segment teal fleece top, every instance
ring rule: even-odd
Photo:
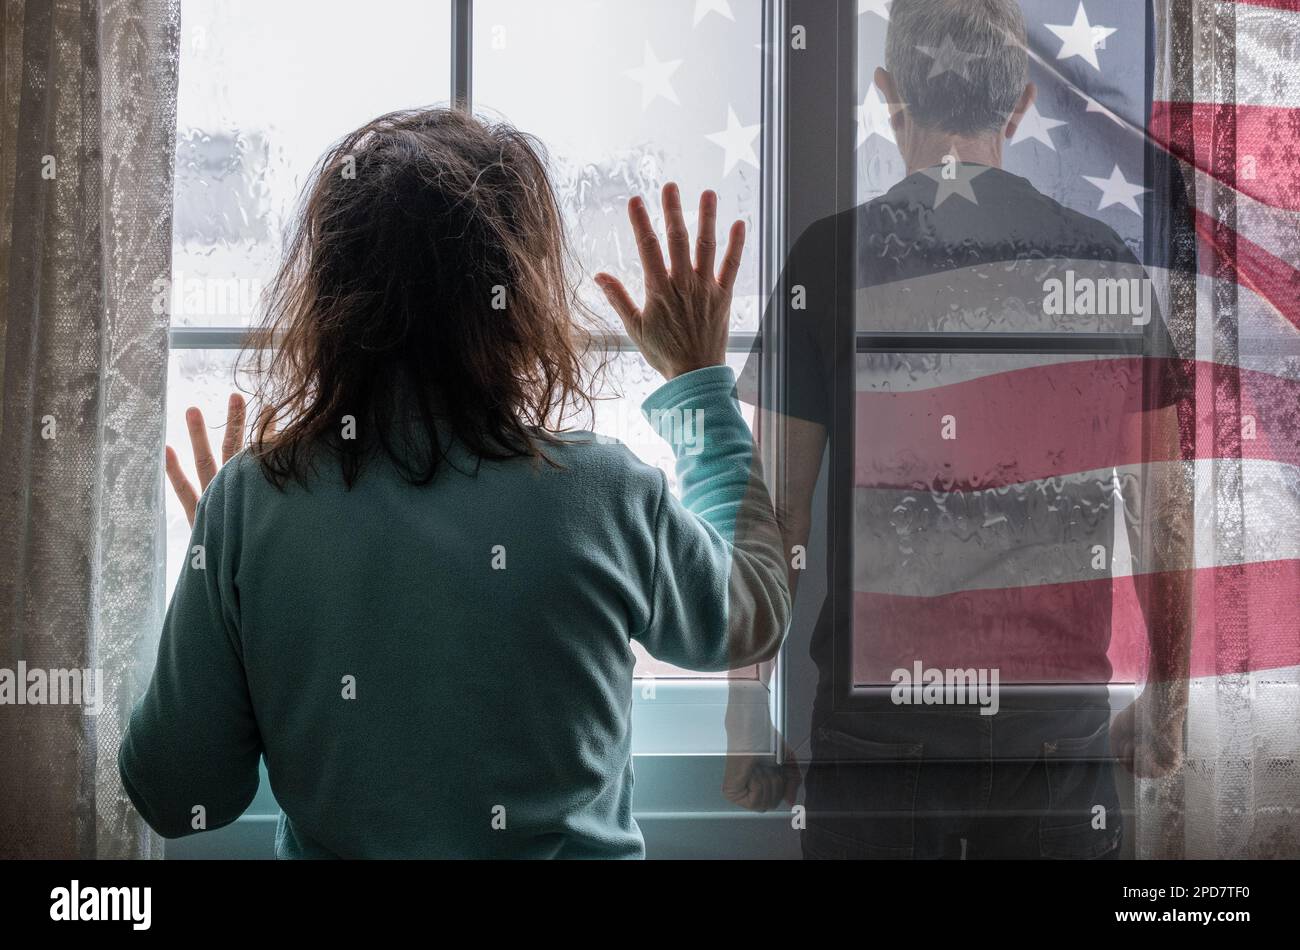
[[[652,394],[642,407],[676,451],[681,500],[671,495],[663,473],[640,462],[622,445],[584,433],[569,434],[548,454],[563,467],[463,459],[421,488],[405,482],[390,464],[374,462],[347,491],[337,465],[323,463],[309,485],[276,490],[246,453],[226,464],[208,486],[198,506],[187,560],[167,613],[153,677],[124,734],[118,764],[125,789],[145,821],[166,838],[222,827],[237,819],[255,798],[263,756],[280,815],[276,848],[279,857],[405,858],[428,857],[642,858],[644,843],[632,813],[631,719],[635,638],[656,658],[698,671],[744,666],[774,654],[789,620],[789,596],[781,544],[728,367],[709,367],[676,378]]]

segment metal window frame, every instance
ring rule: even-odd
[[[762,126],[759,225],[759,297],[771,300],[757,333],[732,333],[726,347],[730,354],[760,353],[759,385],[770,405],[786,404],[789,374],[783,302],[770,296],[795,240],[811,223],[856,205],[856,119],[858,14],[853,0],[763,0]],[[894,333],[855,330],[851,352],[932,353],[1122,354],[1141,352],[1141,335],[1122,333]],[[452,103],[465,110],[473,109],[473,0],[450,0],[450,74]],[[244,326],[172,326],[170,349],[244,349],[255,328]],[[771,491],[779,506],[787,494],[783,459],[784,428],[780,412],[767,412],[758,436]],[[785,731],[787,698],[784,684],[787,659],[784,648],[773,665],[769,688],[774,725]],[[830,55],[792,54],[789,33],[794,25],[803,26],[814,44],[835,37]],[[627,334],[608,334],[598,344],[608,352],[633,353],[638,349]],[[656,679],[656,690],[672,691],[684,683],[697,703],[702,681]],[[827,597],[836,600],[842,569],[831,557]],[[833,425],[843,446],[846,422]],[[832,508],[831,523],[843,521]],[[703,680],[726,686],[727,680]]]
[[[450,59],[451,81],[450,85],[452,102],[459,108],[471,113],[473,107],[472,90],[473,68],[473,0],[451,0],[451,29],[450,33],[451,53]]]
[[[775,660],[770,686],[759,681],[740,682],[718,677],[678,678],[653,676],[637,677],[634,697],[637,721],[633,749],[639,757],[714,756],[729,751],[722,720],[730,702],[765,709],[769,716],[754,715],[746,747],[731,752],[770,753],[775,745],[770,735],[761,734],[770,717],[780,717],[777,707],[784,695],[780,683],[781,658]],[[763,116],[760,218],[760,300],[765,298],[787,250],[782,225],[785,193],[780,168],[785,145],[779,120],[784,110],[783,76],[788,57],[788,44],[776,41],[784,34],[786,0],[763,0],[763,37],[765,53],[761,79]],[[473,110],[473,0],[450,0],[450,57],[451,101],[457,108]],[[256,326],[173,326],[169,329],[169,350],[241,350],[253,343]],[[772,353],[778,351],[764,333],[736,332],[728,336],[728,354]],[[612,353],[633,353],[639,350],[627,334],[610,333],[596,341],[599,348]],[[769,464],[773,464],[780,434],[774,431],[765,441]],[[764,370],[764,385],[779,385],[779,377]]]
[[[789,141],[790,44],[786,40],[790,23],[790,0],[763,0],[761,86],[759,300],[774,301],[780,275],[791,248],[787,213],[789,206]],[[773,393],[776,404],[783,404],[788,376],[783,360],[785,349],[782,343],[785,333],[783,321],[772,318],[782,311],[779,300],[760,314],[760,327],[751,352],[758,353],[758,386],[761,393]],[[758,413],[758,451],[772,501],[779,512],[788,494],[784,461],[785,424],[782,413]],[[767,751],[783,763],[785,748],[777,737],[786,733],[787,697],[786,681],[787,651],[785,642],[772,662],[768,686],[768,717],[765,723],[771,745]]]
[[[856,58],[858,19],[855,0],[763,0],[763,41],[760,226],[760,296],[768,300],[795,239],[810,224],[856,203]],[[704,794],[716,786],[717,766],[707,761],[726,749],[722,720],[728,701],[769,707],[774,725],[786,735],[786,654],[784,649],[775,664],[770,690],[755,681],[738,690],[726,679],[641,679],[634,690],[634,752],[645,767],[638,767],[638,799],[644,791],[663,810],[654,816],[687,821],[692,830],[705,827],[698,819],[753,817]],[[843,354],[851,361],[853,352],[1130,353],[1131,342],[1096,333],[1081,341],[1064,335],[988,334],[978,335],[859,333]],[[732,334],[727,351],[734,353],[761,351],[759,385],[777,406],[786,405],[788,374],[785,323],[779,300],[763,316],[759,333]],[[473,0],[451,0],[451,98],[459,108],[473,109]],[[170,349],[243,349],[253,328],[244,326],[172,326]],[[249,855],[261,855],[268,847],[277,807],[265,781],[254,804],[236,825],[244,831]],[[766,413],[759,437],[773,497],[785,497],[785,479],[780,457],[784,434],[779,412]],[[820,39],[834,36],[832,55],[793,55],[787,38],[796,23]],[[636,349],[627,335],[611,335],[602,342],[609,349],[627,353]],[[168,846],[180,851],[218,838],[201,836]],[[782,752],[757,733],[750,735],[757,751]],[[833,563],[828,569],[827,598],[835,598],[838,584]],[[769,815],[784,828],[789,822],[779,810]],[[646,699],[644,686],[654,681],[656,698]],[[229,856],[220,845],[212,856]],[[648,815],[639,808],[637,814],[644,823]]]
[[[857,329],[855,320],[848,319],[837,329],[834,367],[834,415],[829,431],[828,512],[829,558],[826,593],[833,631],[833,703],[821,725],[841,725],[871,710],[886,687],[855,684],[852,672],[853,615],[852,610],[852,528],[853,400],[844,398],[854,385],[856,355],[867,353],[1086,355],[1131,355],[1144,353],[1145,336],[1139,332],[980,333],[976,332],[889,332]],[[810,158],[802,174],[823,184],[815,199],[832,205],[830,214],[858,206],[856,138],[858,19],[855,0],[833,0],[835,25],[839,32],[835,54],[811,58],[809,84],[822,88],[830,101],[821,107],[821,122],[796,139]],[[836,313],[854,314],[856,248],[837,250],[835,274]],[[1022,694],[1052,693],[1054,686],[1003,686],[1004,691]],[[811,20],[823,0],[789,0]],[[1104,684],[1115,694],[1129,688],[1127,683]],[[800,96],[798,88],[791,92],[792,101]]]
[[[170,350],[201,349],[236,350],[246,348],[253,343],[252,338],[257,332],[257,327],[228,325],[214,326],[181,326],[171,326],[169,332]],[[610,334],[597,338],[597,348],[613,352],[638,352],[637,345],[625,334]],[[729,337],[727,347],[728,353],[749,353],[757,346],[763,345],[759,340],[759,334],[752,332],[736,332]]]

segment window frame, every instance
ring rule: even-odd
[[[708,677],[637,676],[634,680],[633,751],[637,757],[695,756],[734,753],[770,754],[777,748],[769,725],[779,720],[781,658],[769,665],[770,677],[748,680]],[[784,148],[772,118],[782,107],[781,73],[787,58],[764,55],[761,75],[763,124],[760,146],[763,158],[759,205],[760,258],[759,297],[766,300],[785,245],[774,240],[773,222],[781,219],[783,191],[776,168]],[[450,0],[450,43],[451,103],[466,111],[473,109],[473,82],[474,0]],[[256,327],[246,326],[170,326],[169,352],[181,350],[239,350],[254,342]],[[786,0],[762,0],[763,39],[765,52],[786,46],[773,46],[773,37],[783,35]],[[727,343],[728,355],[774,352],[761,332],[732,332]],[[750,710],[743,733],[747,738],[742,748],[736,748],[734,730],[729,748],[723,722],[729,704]],[[609,333],[598,339],[598,347],[608,354],[637,353],[638,347],[626,333]],[[766,445],[765,464],[774,464],[778,432],[759,442]]]
[[[856,205],[857,47],[859,23],[856,0],[762,0],[762,116],[759,215],[759,295],[766,301],[757,333],[732,333],[727,352],[759,355],[759,388],[778,410],[760,412],[756,434],[772,497],[782,511],[788,495],[783,464],[784,426],[780,407],[787,404],[787,311],[771,292],[797,237],[812,223]],[[767,754],[781,761],[784,751],[775,734],[788,735],[787,712],[794,679],[788,675],[788,640],[768,669],[769,681],[702,678],[639,677],[634,681],[633,746],[638,782],[637,818],[652,840],[678,825],[706,835],[721,828],[717,820],[756,819],[745,840],[750,849],[790,849],[789,815],[779,809],[759,816],[726,803],[718,792],[726,753]],[[852,431],[852,419],[833,421],[827,467],[828,562],[826,595],[835,625],[835,701],[831,716],[853,715],[858,705],[850,664],[837,654],[852,633],[852,555],[851,518],[836,517],[844,508],[845,471],[852,471],[852,442],[835,434]],[[1134,342],[1124,334],[1088,334],[1084,340],[1065,334],[960,334],[856,333],[839,352],[834,370],[837,388],[858,352],[913,352],[1102,353],[1129,352]],[[268,853],[278,807],[264,779],[254,802],[235,826],[218,834],[169,843],[169,856],[260,856]],[[474,0],[451,0],[451,98],[461,108],[472,109]],[[171,326],[170,349],[241,349],[254,329],[240,326]],[[728,747],[723,722],[729,703],[753,708],[746,748]],[[811,38],[834,37],[832,55],[793,56],[788,36],[795,25],[803,26]],[[626,334],[609,334],[601,343],[612,352],[632,352],[637,348]],[[837,273],[837,305],[852,304],[853,280]],[[1132,687],[1110,683],[1112,705],[1132,700]],[[849,557],[837,556],[847,539]]]
[[[822,720],[812,722],[813,730],[824,727],[853,730],[852,720],[878,711],[891,686],[857,684],[853,675],[853,531],[854,399],[857,355],[865,353],[1137,355],[1145,354],[1146,336],[1140,332],[1063,331],[1058,333],[860,331],[856,324],[856,246],[834,256],[835,313],[853,315],[853,319],[837,320],[834,346],[832,420],[828,433],[827,508],[827,597],[832,627],[832,701]],[[819,11],[819,0],[788,0],[803,23],[818,22],[819,28],[836,30],[837,45],[833,56],[808,57],[800,83],[826,91],[826,103],[807,102],[804,111],[818,114],[795,138],[802,143],[800,156],[790,156],[796,179],[825,217],[858,206],[856,140],[858,96],[857,66],[859,18],[855,0],[834,0]],[[1061,695],[1058,684],[1014,684],[1001,687],[1003,693],[1032,701],[1033,696]],[[1149,190],[1143,198],[1144,246],[1151,247],[1155,192]],[[1115,680],[1106,684],[1113,706],[1134,693],[1134,684]],[[1148,62],[1145,101],[1151,101],[1153,76]],[[1152,173],[1152,151],[1148,146],[1143,157],[1147,177]],[[1151,34],[1151,4],[1148,0],[1148,39]]]
[[[854,0],[762,0],[763,30],[761,168],[759,208],[759,296],[771,302],[761,315],[759,331],[731,333],[728,354],[755,353],[759,356],[759,387],[777,407],[786,404],[788,369],[784,362],[787,313],[771,293],[796,237],[816,221],[856,205],[857,48],[860,19]],[[717,733],[730,693],[744,703],[765,697],[775,729],[786,733],[785,647],[769,667],[767,681],[732,681],[721,678],[638,677],[635,707],[644,726],[636,731],[645,754],[658,755],[673,747],[705,754],[699,736]],[[1142,335],[1126,333],[928,333],[859,331],[853,326],[851,345],[836,348],[840,358],[834,369],[837,408],[853,378],[853,357],[862,353],[982,353],[1108,355],[1141,353]],[[852,607],[852,537],[851,524],[852,486],[844,476],[852,467],[852,419],[835,419],[829,432],[827,597],[831,602],[835,636],[836,708],[854,709],[858,699],[888,688],[854,684],[851,670]],[[450,0],[451,101],[463,109],[473,109],[474,0]],[[781,412],[761,412],[757,436],[772,495],[780,509],[787,495],[781,448],[785,440]],[[254,331],[242,326],[171,326],[170,349],[241,349]],[[787,35],[794,24],[802,25],[810,38],[835,37],[833,55],[792,57]],[[598,342],[607,353],[634,353],[638,349],[626,333],[610,333]],[[852,306],[853,275],[836,268],[837,307]],[[688,729],[679,715],[653,712],[654,704],[691,706],[699,730]],[[643,698],[652,680],[654,699]],[[854,260],[852,253],[837,255],[839,261]],[[780,755],[774,740],[767,751]],[[1149,191],[1144,200],[1149,208],[1154,196]]]

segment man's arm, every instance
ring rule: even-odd
[[[784,743],[765,707],[757,705],[744,695],[750,681],[732,679],[729,686],[725,722],[728,745],[723,784],[723,795],[735,805],[762,812],[794,799],[798,789],[798,766],[789,747],[783,749],[783,765],[777,768],[768,755],[756,754],[749,748],[753,737],[768,731],[776,734],[778,743]],[[819,476],[826,443],[826,430],[822,425],[783,415],[775,421],[784,426],[779,473],[773,473],[773,503],[789,580],[790,599],[793,604],[802,562],[794,556],[797,549],[806,551],[811,530],[813,496]],[[769,500],[760,471],[750,475],[751,492],[747,497],[742,510],[758,513]],[[771,666],[766,664],[760,667],[760,682],[770,686]],[[764,409],[757,408],[755,430],[762,432]],[[738,531],[747,530],[744,521],[738,524]]]
[[[784,361],[790,374],[787,392],[792,404],[776,406],[758,384],[761,351],[756,348],[741,379],[739,399],[756,406],[754,430],[760,440],[775,433],[777,455],[773,471],[766,473],[786,567],[792,604],[806,560],[811,529],[813,496],[821,471],[832,399],[829,356],[835,329],[834,298],[835,253],[842,228],[853,219],[837,217],[817,221],[796,242],[764,312],[764,327],[779,321],[786,327]],[[731,681],[725,720],[728,748],[722,793],[731,803],[762,812],[796,796],[799,769],[789,749],[785,750],[783,767],[776,767],[770,754],[754,753],[754,738],[775,734],[778,747],[785,742],[771,721],[767,707],[753,703],[752,680]],[[761,471],[751,475],[752,491],[744,508],[759,514],[766,498]],[[797,289],[807,309],[785,309]],[[759,668],[760,683],[770,683],[771,666],[766,664]]]
[[[1148,669],[1145,688],[1138,701],[1120,714],[1112,731],[1112,746],[1118,758],[1139,777],[1159,777],[1175,769],[1181,760],[1184,721],[1186,717],[1191,646],[1194,627],[1194,469],[1180,460],[1180,439],[1177,406],[1169,405],[1147,414],[1144,459],[1136,485],[1130,485],[1129,503],[1137,515],[1127,521],[1131,549],[1137,556],[1139,569],[1133,577],[1148,636]]]

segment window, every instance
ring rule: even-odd
[[[243,0],[182,0],[177,116],[172,321],[175,326],[236,326],[254,321],[258,293],[278,265],[281,233],[317,160],[343,133],[384,112],[447,100],[450,94],[449,57],[449,0],[370,0],[363,17],[347,7],[304,0],[281,0],[272,4]]]
[[[853,431],[841,433],[837,518],[853,520],[836,631],[850,633],[840,683],[853,689],[887,686],[892,671],[922,658],[937,667],[1001,667],[1004,683],[1096,682],[1110,679],[1108,668],[1076,640],[1087,629],[1111,634],[1113,579],[1130,573],[1122,484],[1131,477],[1112,444],[1135,387],[1132,356],[1145,352],[1159,319],[1139,294],[1125,306],[1076,309],[1066,284],[1078,266],[1080,280],[1122,279],[1125,295],[1145,271],[1080,252],[1072,261],[1030,238],[1014,259],[953,259],[935,274],[871,264],[893,258],[889,239],[858,231],[869,246],[854,277],[854,363],[837,383],[840,398],[852,403]],[[1137,260],[1144,260],[1146,224],[1142,189],[1125,185],[1144,179],[1147,86],[1144,5],[1100,5],[1096,65],[1083,54],[1062,57],[1060,4],[1021,0],[1028,31],[1029,73],[1039,93],[1014,137],[1004,146],[1003,169],[1056,202],[1112,229]],[[909,175],[890,126],[888,105],[872,79],[885,60],[888,3],[860,3],[857,36],[855,204],[881,197]],[[951,185],[935,166],[935,198],[976,214],[999,214],[996,176],[983,172],[954,156]],[[931,78],[962,65],[933,49]],[[1048,289],[1055,279],[1071,304],[1054,305]],[[1016,617],[1033,641],[1017,643]],[[958,214],[948,220],[958,236],[964,226]],[[1020,233],[1032,236],[1034,223],[1019,221]]]
[[[534,134],[548,147],[569,229],[585,271],[609,270],[639,292],[635,249],[629,246],[624,206],[631,193],[653,195],[669,176],[681,183],[688,210],[700,189],[713,186],[723,200],[719,219],[746,218],[750,240],[736,295],[729,362],[738,369],[758,350],[764,403],[785,408],[798,382],[788,301],[762,313],[775,280],[805,228],[886,193],[908,175],[872,77],[884,58],[889,0],[371,0],[365,15],[301,0],[262,5],[184,0],[176,190],[176,243],[168,440],[185,445],[184,407],[197,403],[211,421],[222,417],[240,330],[255,317],[256,293],[278,259],[280,230],[314,161],[337,135],[386,110],[458,99]],[[951,414],[940,403],[976,380],[1097,372],[1150,344],[1149,334],[1113,314],[1051,313],[1025,293],[1037,271],[1011,272],[990,302],[953,301],[924,277],[861,294],[854,252],[834,253],[836,314],[851,314],[827,371],[840,406],[818,495],[827,502],[825,588],[833,623],[836,700],[881,681],[880,632],[925,628],[901,603],[908,596],[1006,588],[1005,579],[1084,570],[1090,532],[1111,534],[1110,577],[1127,574],[1128,552],[1116,495],[1129,477],[1119,465],[1068,468],[954,491],[951,468],[990,446],[976,434],[965,443],[967,400]],[[1099,4],[1094,24],[1118,28],[1098,50],[1105,73],[1076,55],[1062,60],[1055,25],[1069,24],[1074,2],[1023,0],[1039,100],[1004,154],[1007,169],[1045,195],[1114,229],[1139,261],[1149,244],[1150,217],[1142,197],[1125,186],[1145,180],[1146,4]],[[637,768],[644,789],[708,791],[695,808],[717,808],[712,764],[689,758],[727,750],[721,722],[729,684],[715,677],[690,677],[639,657],[634,752],[662,757]],[[605,319],[612,366],[594,425],[673,477],[672,458],[640,418],[639,403],[659,380],[634,351],[594,286],[586,299]],[[771,690],[747,670],[737,690],[796,742],[813,705],[784,697],[820,684],[779,662]],[[763,417],[770,487],[783,496],[780,411]],[[944,456],[920,452],[917,432],[938,439],[945,414],[956,416],[961,452]],[[176,577],[187,536],[184,517],[169,507],[169,576]],[[773,751],[770,732],[755,731],[749,751]],[[956,576],[943,560],[956,551],[972,576]],[[1044,532],[1037,548],[1023,542],[1029,518]],[[1026,465],[1029,457],[1012,445],[1013,462]]]
[[[538,137],[546,146],[577,257],[588,274],[603,270],[621,278],[635,297],[641,293],[640,266],[627,223],[625,204],[635,194],[645,195],[658,225],[658,192],[668,179],[680,183],[689,222],[698,192],[710,187],[719,191],[719,226],[743,218],[752,237],[758,225],[760,184],[759,145],[761,102],[761,2],[737,0],[708,13],[692,0],[632,4],[621,0],[478,0],[474,4],[473,105],[476,112],[502,118]],[[662,468],[676,488],[672,452],[641,418],[639,404],[662,380],[621,334],[621,324],[593,283],[583,287],[585,301],[605,320],[615,352],[597,410],[596,430],[624,441],[643,461]],[[757,244],[749,246],[735,294],[731,366],[740,372],[758,325],[761,304]],[[639,672],[659,676],[699,676],[654,661],[635,643]],[[567,90],[563,101],[556,101],[555,89]],[[529,81],[544,74],[545,83]]]
[[[561,198],[580,259],[588,271],[605,270],[624,280],[636,295],[640,268],[627,225],[625,203],[634,194],[651,195],[650,211],[658,224],[658,189],[669,179],[680,183],[689,221],[697,194],[706,188],[719,190],[719,224],[744,218],[753,236],[759,223],[762,66],[761,0],[731,0],[707,10],[693,0],[629,3],[624,0],[478,0],[474,5],[474,109],[489,115],[499,115],[540,138],[550,152]],[[757,244],[750,245],[738,280],[733,330],[752,333],[758,327],[761,305]],[[620,325],[595,287],[588,299],[616,333]],[[562,102],[555,99],[556,88],[567,90]]]
[[[367,5],[368,16],[306,0],[281,0],[273,5],[246,0],[182,0],[171,302],[173,334],[168,383],[167,441],[186,457],[185,408],[198,405],[210,425],[221,425],[234,379],[235,355],[242,336],[239,328],[256,322],[259,295],[278,265],[281,235],[315,163],[333,141],[357,125],[384,112],[450,98],[450,0],[375,0]],[[169,491],[167,508],[168,596],[180,572],[190,531],[182,510]]]
[[[244,326],[257,322],[260,292],[279,262],[281,233],[319,156],[345,132],[386,111],[469,98],[476,112],[505,118],[545,143],[577,255],[586,274],[602,268],[621,277],[635,295],[640,291],[638,258],[630,241],[624,205],[633,194],[655,195],[669,178],[680,182],[688,210],[704,187],[720,192],[719,222],[745,218],[750,238],[736,293],[729,363],[739,372],[753,346],[764,295],[760,280],[763,97],[762,0],[702,5],[692,0],[628,3],[617,0],[376,0],[363,15],[302,0],[271,4],[183,0],[172,297],[172,351],[168,389],[168,443],[187,447],[184,409],[197,404],[213,427],[222,421]],[[689,673],[652,660],[636,644],[638,676],[658,680],[639,691],[638,752],[716,752],[722,749],[720,712],[726,686],[716,675]],[[676,481],[671,453],[640,416],[640,402],[661,382],[628,341],[597,288],[587,281],[585,299],[607,321],[609,366],[593,424]],[[169,586],[178,575],[189,532],[180,506],[168,497]],[[767,703],[768,691],[756,682],[756,702]],[[753,668],[730,676],[755,679]]]

